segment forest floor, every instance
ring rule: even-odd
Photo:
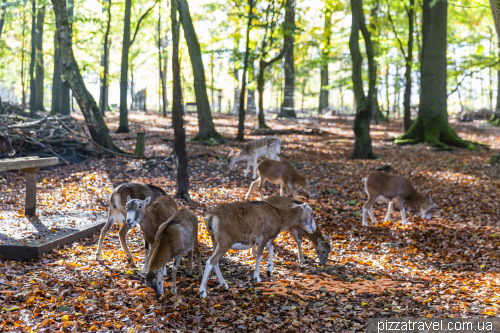
[[[452,151],[438,151],[422,145],[399,147],[383,140],[401,134],[401,122],[381,123],[372,127],[373,148],[379,160],[348,160],[353,145],[352,118],[314,119],[268,121],[283,142],[280,156],[316,182],[318,199],[306,201],[315,211],[315,218],[333,247],[326,266],[319,265],[311,242],[304,239],[305,265],[298,264],[296,244],[288,233],[281,233],[277,240],[274,274],[269,278],[265,275],[266,251],[261,269],[262,282],[274,281],[281,289],[270,289],[270,285],[257,284],[250,280],[255,261],[249,251],[230,251],[222,259],[221,270],[230,287],[230,291],[219,290],[213,271],[209,283],[208,299],[200,299],[197,290],[200,280],[185,275],[183,261],[178,276],[178,295],[173,295],[167,290],[163,302],[156,301],[135,269],[129,267],[118,241],[118,225],[109,233],[104,246],[102,264],[94,260],[98,234],[59,249],[41,259],[30,262],[0,261],[0,330],[25,332],[92,331],[265,332],[283,331],[298,332],[312,331],[365,332],[368,319],[378,317],[497,317],[500,313],[500,280],[499,273],[500,211],[500,168],[487,165],[489,157],[500,150],[499,130],[474,123],[452,125],[463,138],[488,144],[491,149],[475,152],[459,149]],[[112,188],[126,181],[156,184],[174,195],[175,177],[171,160],[143,160],[107,157],[69,166],[59,166],[40,171],[38,182],[39,214],[56,214],[65,210],[96,211],[106,217],[108,195]],[[194,210],[200,220],[199,232],[204,264],[213,250],[202,219],[211,208],[220,203],[243,200],[252,179],[243,177],[244,164],[229,172],[225,158],[231,147],[239,147],[240,143],[229,140],[218,147],[188,142],[192,203],[177,202]],[[383,223],[387,205],[374,205],[374,212],[380,224],[361,225],[361,209],[367,198],[361,186],[361,178],[384,164],[412,180],[416,188],[432,198],[438,208],[431,221],[423,221],[416,207],[407,209],[408,226],[402,226],[398,206],[389,222]],[[131,131],[148,131],[146,156],[171,154],[173,133],[170,119],[151,114],[130,112]],[[1,172],[0,177],[0,210],[16,211],[22,219],[24,191],[24,176],[16,172]],[[236,116],[213,114],[218,132],[229,138],[236,137]],[[141,233],[138,227],[129,233],[128,242],[138,267],[142,267],[144,255]],[[114,135],[117,145],[132,152],[136,138],[131,134]],[[254,131],[257,119],[248,116],[246,139],[260,138]],[[197,119],[191,115],[186,117],[188,137],[196,135]],[[109,115],[106,120],[112,132],[118,124],[117,115]],[[278,194],[278,187],[267,183],[265,195]],[[256,190],[252,198],[259,198]]]

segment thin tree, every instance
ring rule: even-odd
[[[246,80],[249,58],[250,48],[249,44],[250,36],[250,32],[252,25],[251,21],[254,17],[253,13],[253,9],[255,5],[255,0],[248,0],[249,9],[248,14],[247,28],[246,35],[246,43],[244,59],[244,63],[240,93],[239,100],[239,108],[238,131],[236,140],[244,141],[244,132],[245,110],[245,104]]]
[[[131,33],[130,34],[131,12],[132,0],[125,0],[125,8],[124,27],[122,47],[122,52],[120,76],[120,122],[116,133],[129,133],[128,116],[128,107],[127,103],[128,93],[128,81],[129,59],[129,52],[131,46],[135,40],[142,21],[156,5],[159,0],[156,0],[154,4],[141,16],[138,22],[132,39],[130,39]]]
[[[422,44],[422,59],[420,69],[421,76],[420,81],[420,104],[417,118],[413,124],[407,132],[395,140],[395,144],[407,144],[426,143],[431,146],[450,150],[451,146],[464,147],[472,150],[476,150],[476,144],[460,139],[451,127],[448,121],[447,104],[447,61],[446,57],[447,49],[447,11],[448,3],[443,1],[423,0]]]
[[[489,0],[490,4],[490,7],[494,21],[494,23],[497,34],[498,47],[500,48],[500,0]],[[500,68],[497,68],[498,86],[497,93],[497,97],[495,113],[489,122],[497,124],[500,123]]]
[[[266,125],[264,113],[264,96],[265,75],[266,69],[273,65],[274,63],[282,58],[284,54],[284,48],[273,58],[266,60],[270,51],[276,47],[275,43],[279,41],[278,40],[275,35],[275,31],[277,26],[280,9],[275,9],[275,1],[270,1],[266,10],[266,14],[264,22],[266,22],[264,35],[263,35],[261,43],[260,51],[258,55],[259,61],[259,69],[257,81],[257,88],[259,95],[259,99],[258,103],[259,107],[258,120],[259,128],[263,129],[270,128]]]
[[[415,5],[415,0],[410,0],[409,6],[405,6],[405,10],[408,18],[408,34],[407,51],[406,53],[401,40],[398,36],[390,11],[390,6],[388,0],[388,17],[394,34],[398,42],[400,50],[405,60],[405,89],[403,105],[404,105],[404,123],[403,121],[404,131],[408,131],[412,124],[411,117],[411,102],[412,80],[411,76],[412,72],[413,54],[413,41],[414,23],[415,13],[414,9]]]
[[[111,10],[112,0],[106,0],[103,2],[103,11],[107,11],[107,21],[106,30],[104,36],[103,49],[103,53],[101,59],[102,74],[101,78],[100,91],[99,106],[103,116],[108,109],[108,93],[109,89],[108,85],[109,63],[109,51],[110,47],[109,36],[111,24]],[[108,5],[106,6],[104,4]]]
[[[166,46],[167,45],[162,45],[162,40],[166,44],[166,36],[164,40],[161,37],[161,1],[159,7],[158,24],[157,29],[158,37],[157,41],[158,53],[159,72],[161,88],[162,106],[163,116],[166,117],[168,104],[167,96],[166,83],[166,65],[167,61],[166,56]],[[161,67],[164,66],[164,68]]]
[[[0,18],[0,36],[1,38],[4,23],[5,21],[5,15],[7,10],[6,5],[6,0],[3,0],[2,3],[3,11],[2,9],[2,14]],[[2,112],[3,108],[1,97],[0,95],[0,112]]]
[[[284,95],[281,110],[278,116],[288,118],[296,118],[296,115],[294,107],[294,87],[295,79],[294,60],[295,24],[295,0],[287,0],[286,4],[285,21],[283,25],[284,35],[284,55],[285,63],[284,68],[285,80]]]
[[[186,136],[183,117],[184,112],[183,107],[181,83],[180,70],[179,53],[180,23],[177,18],[178,7],[179,3],[178,0],[171,0],[171,16],[172,38],[172,72],[173,78],[172,103],[172,122],[174,130],[174,153],[177,159],[177,191],[176,196],[190,202],[189,191],[188,159],[186,145]]]
[[[179,6],[178,10],[180,15],[180,20],[183,27],[185,39],[187,44],[194,78],[194,87],[197,107],[199,132],[193,140],[206,141],[212,139],[217,140],[223,138],[215,129],[213,122],[207,93],[206,82],[204,67],[201,55],[201,49],[192,21],[187,0],[179,0]]]
[[[45,5],[42,5],[38,10],[37,14],[36,33],[36,53],[35,74],[36,72],[35,81],[35,111],[44,111],[43,100],[43,94],[44,90],[43,87],[44,79],[43,56],[43,30],[45,15]]]
[[[353,66],[352,73],[353,89],[357,108],[353,126],[355,137],[355,145],[351,157],[365,159],[374,157],[372,150],[370,131],[370,123],[377,90],[376,85],[377,72],[372,41],[370,32],[367,28],[363,12],[363,4],[362,0],[351,0],[352,20],[352,25],[349,43],[349,47]],[[363,59],[360,51],[359,40],[359,33],[360,29],[364,40],[368,63],[368,70],[369,86],[367,96],[364,92],[362,74],[362,65]]]
[[[329,89],[328,91],[329,80],[328,73],[329,75],[329,55],[331,32],[331,20],[332,12],[331,7],[329,1],[325,1],[325,10],[324,14],[325,18],[323,35],[323,39],[321,45],[321,60],[320,73],[321,87],[319,97],[319,106],[318,110],[320,114],[329,107]]]
[[[72,30],[69,22],[67,9],[65,0],[52,0],[55,15],[57,31],[56,34],[61,54],[62,70],[67,82],[70,87],[83,115],[92,139],[98,144],[104,148],[119,152],[122,151],[114,145],[102,115],[94,99],[85,86],[72,49]]]
[[[29,69],[30,87],[30,110],[31,116],[34,116],[36,109],[36,86],[34,68],[35,70],[36,56],[36,1],[32,0],[32,11],[31,16],[32,14],[31,33],[31,56]]]

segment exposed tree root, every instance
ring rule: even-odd
[[[484,145],[461,139],[451,127],[447,120],[437,119],[424,121],[420,115],[409,130],[404,134],[395,140],[394,141],[395,144],[402,145],[424,143],[428,144],[430,146],[445,150],[450,150],[455,149],[452,147],[457,147],[466,148],[476,152],[479,145],[484,146]]]
[[[218,145],[220,142],[225,140],[225,137],[214,130],[210,133],[201,135],[203,134],[198,133],[192,140],[197,142],[204,143],[211,145]]]

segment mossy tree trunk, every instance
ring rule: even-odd
[[[177,191],[176,196],[184,199],[190,201],[189,192],[188,155],[186,147],[186,137],[183,118],[184,110],[183,111],[182,94],[180,73],[179,52],[180,23],[177,18],[178,6],[178,0],[172,0],[171,5],[171,13],[172,43],[173,47],[172,54],[172,69],[173,79],[172,102],[172,123],[174,130],[174,153],[177,159]]]
[[[213,122],[207,93],[205,73],[202,59],[200,46],[193,24],[187,1],[188,0],[180,0],[178,9],[180,16],[180,20],[182,24],[191,62],[194,79],[194,86],[199,126],[199,131],[197,135],[194,139],[196,140],[205,141],[211,139],[217,140],[223,138],[220,134],[216,132]]]
[[[376,94],[376,65],[374,59],[374,51],[370,33],[367,28],[363,12],[363,4],[362,0],[351,0],[352,18],[352,25],[349,43],[349,47],[353,66],[352,73],[353,88],[357,107],[356,114],[353,125],[353,129],[355,136],[355,143],[353,152],[351,157],[365,159],[374,157],[372,150],[370,131],[370,125]],[[362,65],[363,59],[360,51],[359,42],[359,31],[361,31],[364,39],[368,62],[368,67],[369,87],[367,97],[364,93],[362,75]]]
[[[65,0],[52,0],[56,21],[58,43],[60,47],[63,72],[76,100],[79,105],[88,127],[90,133],[93,140],[100,145],[105,148],[120,152],[121,150],[115,146],[109,134],[109,130],[104,121],[101,113],[95,101],[92,96],[86,88],[73,53],[72,46],[72,30],[68,18]]]
[[[407,132],[395,140],[395,144],[414,144],[423,142],[435,147],[443,149],[449,149],[453,146],[475,149],[475,145],[471,142],[460,139],[451,127],[448,121],[447,106],[447,61],[446,57],[447,45],[447,2],[439,1],[432,6],[433,0],[423,0],[422,43],[423,41],[422,52],[420,87],[420,104],[417,119]]]

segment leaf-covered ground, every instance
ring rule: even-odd
[[[498,316],[500,299],[499,260],[499,169],[487,165],[488,158],[500,148],[497,130],[476,124],[453,124],[463,138],[488,144],[492,150],[476,152],[461,150],[442,152],[423,146],[397,147],[383,140],[400,134],[401,123],[383,123],[372,126],[373,146],[379,160],[362,161],[347,159],[354,143],[350,117],[321,120],[270,121],[270,125],[283,141],[281,157],[316,182],[318,198],[307,202],[316,210],[316,220],[330,239],[332,249],[327,266],[319,266],[311,242],[304,240],[305,265],[298,264],[296,245],[290,235],[283,233],[277,239],[274,274],[269,278],[265,275],[266,251],[260,273],[264,284],[257,284],[250,280],[255,261],[249,251],[231,251],[222,259],[221,270],[231,289],[227,291],[218,290],[215,274],[211,275],[209,297],[201,301],[197,292],[199,279],[185,276],[184,261],[178,275],[178,294],[174,296],[167,289],[164,302],[157,302],[135,270],[128,266],[118,240],[118,225],[108,234],[103,253],[104,263],[98,264],[94,259],[98,234],[55,251],[39,260],[28,262],[0,261],[0,329],[7,331],[53,332],[58,331],[166,331],[213,332],[336,331],[355,332],[364,331],[369,317],[479,317]],[[171,159],[149,161],[108,157],[70,166],[61,166],[41,171],[38,180],[39,214],[53,214],[67,209],[84,211],[95,210],[106,216],[109,189],[125,181],[157,184],[174,195],[174,176]],[[230,148],[240,146],[237,142],[229,141],[221,146],[210,146],[189,142],[192,204],[179,201],[180,206],[189,206],[200,218],[200,239],[204,261],[211,255],[211,242],[205,231],[203,218],[210,209],[219,203],[242,200],[252,179],[243,177],[244,164],[232,171],[227,170],[225,157]],[[387,208],[384,204],[373,206],[379,225],[362,226],[360,212],[367,197],[361,187],[361,178],[382,165],[390,165],[394,171],[410,178],[418,190],[430,196],[439,208],[431,221],[422,221],[415,206],[407,210],[409,226],[403,227],[397,206],[391,222],[382,223]],[[171,154],[173,136],[169,118],[131,112],[131,128],[148,131],[147,155]],[[24,203],[24,176],[15,172],[1,172],[0,177],[0,210],[22,212]],[[215,114],[217,129],[228,138],[236,136],[236,117]],[[144,257],[141,233],[138,228],[128,234],[129,245],[139,268]],[[120,134],[114,136],[120,146],[132,152],[135,142],[133,135]],[[254,131],[256,118],[248,118],[247,139],[261,138]],[[196,133],[197,119],[187,115],[187,128],[190,138]],[[278,194],[278,188],[267,183],[265,195]],[[117,119],[111,116],[106,120],[112,131],[116,129]]]

